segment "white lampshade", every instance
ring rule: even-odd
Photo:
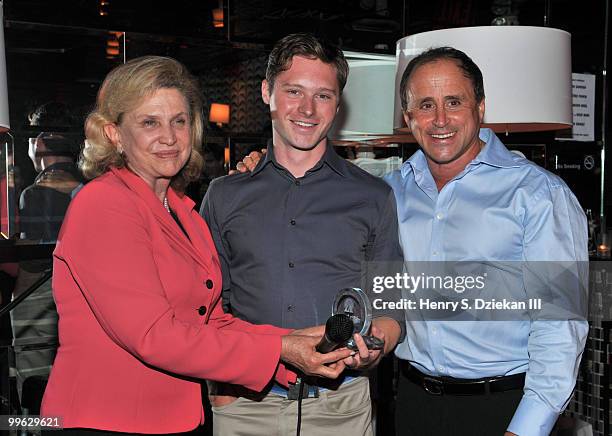
[[[0,0],[0,132],[6,131],[10,129],[10,121],[8,101],[8,92],[5,54],[4,35],[3,5],[4,3]]]
[[[396,89],[394,124],[397,133],[408,133],[409,129],[403,120],[399,95],[399,86],[404,69],[410,60],[423,51],[433,47],[450,46],[466,53],[479,67],[483,72],[486,103],[484,125],[498,132],[517,132],[555,130],[570,128],[572,124],[571,47],[571,35],[565,31],[542,27],[514,26],[487,26],[437,30],[409,36],[397,41],[397,71],[395,83]]]
[[[380,55],[345,51],[344,54],[349,64],[350,72],[342,97],[339,110],[332,128],[328,136],[331,140],[354,141],[367,140],[393,134],[393,104],[395,92],[394,80],[396,68],[396,58],[391,55]]]

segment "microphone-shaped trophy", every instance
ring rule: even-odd
[[[332,308],[332,316],[343,315],[348,316],[353,325],[353,329],[351,333],[350,338],[344,345],[357,352],[357,347],[352,337],[352,333],[360,333],[369,350],[376,350],[384,348],[384,341],[376,337],[367,335],[371,327],[372,313],[372,306],[368,297],[362,289],[358,288],[346,288],[339,291],[334,301]]]

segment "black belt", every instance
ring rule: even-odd
[[[412,382],[420,386],[427,392],[433,395],[480,395],[497,392],[501,392],[523,388],[525,380],[525,373],[521,373],[513,375],[489,378],[475,379],[458,379],[447,377],[436,377],[427,375],[420,372],[406,361],[400,360],[400,370],[402,375]]]

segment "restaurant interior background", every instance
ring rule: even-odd
[[[99,85],[107,72],[125,60],[148,54],[172,56],[182,62],[199,78],[203,91],[205,117],[205,168],[199,183],[190,186],[187,193],[199,204],[211,179],[224,174],[250,151],[264,147],[271,136],[270,112],[260,97],[260,83],[265,74],[267,55],[275,41],[286,34],[303,31],[322,35],[348,51],[395,56],[396,42],[406,36],[437,29],[497,25],[543,26],[567,30],[572,36],[572,72],[595,75],[594,138],[588,141],[558,140],[555,132],[511,133],[501,139],[511,148],[520,151],[528,158],[560,175],[572,188],[585,210],[591,211],[594,256],[603,217],[612,217],[611,153],[601,165],[608,135],[609,89],[604,80],[609,54],[609,0],[574,1],[570,0],[314,0],[305,3],[276,0],[4,0],[4,32],[13,156],[3,150],[2,160],[13,159],[11,170],[13,189],[2,201],[16,203],[21,191],[35,180],[36,174],[27,152],[29,139],[51,130],[82,140],[82,122],[94,102]],[[568,416],[578,417],[592,425],[594,434],[610,435],[610,329],[611,312],[594,322],[579,378],[576,398],[569,407]],[[28,405],[19,404],[9,368],[8,358],[12,344],[9,316],[0,317],[0,414],[15,413],[21,407],[34,414],[43,384],[34,382]],[[0,239],[0,264],[49,259],[54,241],[17,241],[16,225],[11,233]],[[36,107],[47,102],[59,102],[70,109],[73,122],[62,126],[31,126],[27,115]],[[392,377],[378,378],[379,435],[392,435]],[[418,147],[409,140],[380,144],[367,151],[377,158],[405,160]],[[14,278],[0,270],[0,287],[3,307],[10,302]],[[601,306],[612,297],[612,274],[601,278]],[[355,143],[337,143],[337,150],[347,158],[360,157]],[[393,363],[389,358],[379,372],[393,374]],[[56,347],[56,339],[28,347]],[[214,103],[229,112],[218,114],[210,109]],[[371,92],[378,92],[373,82]]]

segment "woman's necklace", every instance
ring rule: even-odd
[[[164,197],[163,204],[166,210],[170,213],[170,210],[168,201],[167,197]]]

